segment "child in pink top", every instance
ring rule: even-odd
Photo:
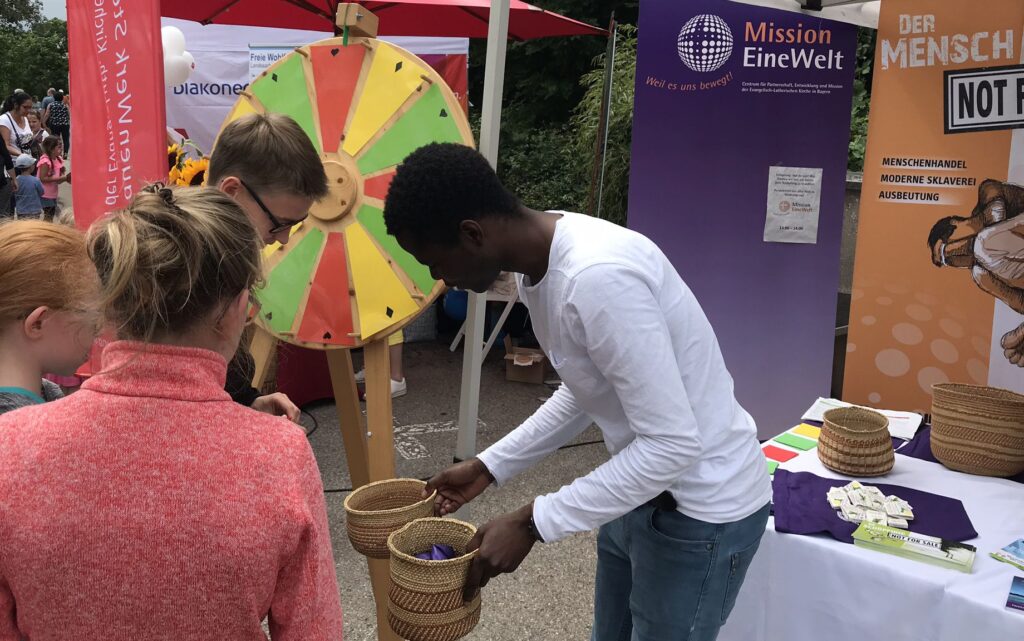
[[[43,220],[52,222],[56,213],[59,184],[65,182],[70,182],[70,173],[64,174],[63,143],[59,136],[51,136],[42,141],[42,147],[43,153],[37,163],[37,175],[43,186]]]
[[[285,418],[271,416],[233,402],[224,388],[228,360],[234,355],[246,322],[250,289],[259,282],[261,242],[242,210],[227,196],[214,189],[158,189],[141,192],[127,210],[102,219],[91,228],[86,245],[98,272],[105,320],[120,338],[103,352],[103,369],[72,395],[51,403],[15,410],[0,417],[0,641],[24,639],[223,641],[267,640],[260,623],[266,618],[273,641],[341,641],[342,616],[320,472],[303,430]]]

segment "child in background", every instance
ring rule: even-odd
[[[40,112],[36,110],[34,110],[28,114],[29,126],[33,134],[33,142],[41,142],[50,135],[47,129],[42,124]]]
[[[26,406],[54,400],[63,396],[58,386],[43,379],[44,372],[70,376],[86,359],[96,331],[98,318],[98,280],[95,268],[88,256],[83,235],[75,229],[32,220],[8,222],[0,226],[0,413]]]
[[[37,219],[43,214],[43,207],[42,198],[44,194],[44,186],[34,174],[34,170],[36,162],[34,158],[27,154],[22,154],[14,161],[17,184],[15,212],[17,219]]]
[[[42,154],[41,145],[42,141],[50,135],[47,129],[42,125],[40,111],[34,110],[27,115],[29,126],[32,132],[30,152],[33,156],[38,158]]]
[[[44,188],[44,192],[42,197],[43,219],[49,222],[53,220],[56,213],[59,184],[63,182],[70,182],[70,172],[64,174],[63,142],[59,136],[51,136],[42,141],[42,154],[38,162],[38,176]]]

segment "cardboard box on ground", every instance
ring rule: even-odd
[[[506,379],[509,381],[536,384],[544,384],[548,370],[548,360],[542,350],[538,349],[513,346],[510,338],[506,336],[504,342],[506,353],[505,357],[506,367]]]

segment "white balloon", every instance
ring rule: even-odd
[[[190,74],[195,70],[195,60],[192,54],[188,51],[184,51],[181,55],[185,59],[189,66]]]
[[[172,57],[165,57],[164,62],[165,85],[170,86],[177,86],[184,83],[188,79],[191,69],[184,57],[180,56],[174,56]]]
[[[166,55],[181,55],[185,50],[185,37],[183,33],[179,28],[171,26],[166,26],[161,29],[162,43],[162,47]]]

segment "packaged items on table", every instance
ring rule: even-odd
[[[906,501],[894,495],[886,496],[877,488],[854,481],[844,486],[833,487],[828,490],[826,498],[831,507],[838,510],[837,515],[844,520],[854,523],[868,522],[905,529],[914,517],[912,506]]]

